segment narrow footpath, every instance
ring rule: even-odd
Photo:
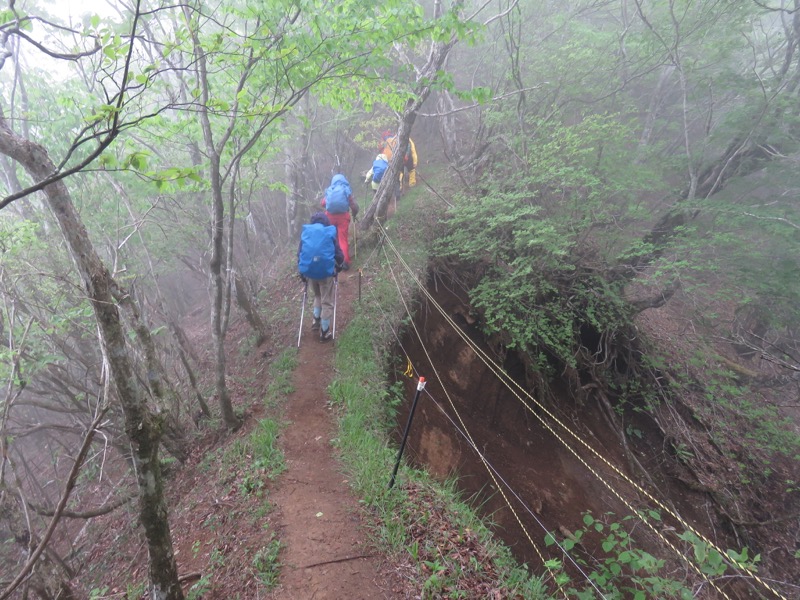
[[[289,397],[286,416],[289,421],[282,435],[282,445],[288,467],[271,499],[275,506],[276,522],[282,542],[280,587],[271,596],[277,600],[368,600],[406,597],[393,593],[386,577],[380,571],[387,568],[384,557],[376,554],[367,544],[366,533],[359,517],[359,505],[350,490],[330,440],[337,435],[333,411],[328,408],[327,388],[333,377],[335,342],[320,343],[315,332],[311,332],[310,305],[309,301],[293,382],[294,391]],[[358,285],[358,271],[352,270],[340,274],[336,332],[337,338],[350,319]]]

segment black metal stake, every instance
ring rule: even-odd
[[[359,303],[361,302],[362,276],[362,269],[358,269],[358,299]]]
[[[410,430],[415,411],[420,393],[424,388],[426,383],[424,377],[420,377],[419,380],[406,426],[401,444],[391,477],[389,484],[389,490],[393,487],[407,440]]]

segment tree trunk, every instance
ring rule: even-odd
[[[16,193],[22,190],[22,186],[18,180],[15,167],[4,154],[0,158],[0,169],[2,169],[8,190],[12,193]],[[32,220],[34,212],[27,199],[22,199],[13,205],[14,210],[23,218],[28,220]]]
[[[454,103],[449,91],[445,89],[439,92],[437,103],[437,112],[442,116],[438,118],[439,131],[443,144],[443,152],[449,163],[456,165],[460,165],[463,161],[458,149],[456,121],[454,113]]]
[[[75,209],[65,183],[60,180],[47,186],[43,190],[48,204],[57,221],[81,277],[96,318],[101,344],[125,418],[125,430],[131,443],[139,493],[139,519],[144,528],[148,546],[150,587],[149,596],[152,600],[183,600],[172,546],[160,464],[158,457],[161,423],[147,408],[134,371],[119,310],[111,291],[118,287],[93,247],[85,227]],[[43,147],[16,136],[10,129],[4,120],[0,120],[0,152],[19,162],[36,182],[42,181],[54,171],[55,167]]]
[[[256,346],[260,346],[266,339],[266,327],[261,317],[256,308],[251,301],[252,295],[244,278],[234,271],[232,275],[234,279],[235,292],[237,303],[241,309],[245,312],[246,319],[256,334]]]
[[[240,423],[233,410],[226,379],[226,358],[224,345],[226,334],[224,326],[225,318],[225,295],[226,281],[223,275],[224,237],[224,205],[219,174],[220,165],[219,156],[213,155],[210,167],[213,202],[212,213],[211,254],[209,265],[212,284],[212,304],[211,319],[212,337],[215,353],[215,387],[224,423],[230,429],[235,429],[239,427]]]
[[[299,227],[298,222],[298,205],[302,201],[301,176],[300,177],[302,166],[301,159],[295,155],[295,149],[293,144],[286,143],[285,148],[285,162],[284,169],[287,188],[285,195],[285,229],[284,233],[287,239],[292,239]],[[285,127],[290,128],[290,119],[285,120]]]
[[[196,356],[192,356],[191,346],[188,341],[184,332],[176,322],[169,320],[168,325],[176,340],[179,358],[189,379],[191,387],[194,393],[203,414],[207,417],[211,417],[210,409],[199,389],[198,383],[193,369],[188,360],[190,355],[196,360]]]
[[[116,287],[115,281],[111,277],[110,288],[113,296],[128,314],[137,339],[144,353],[146,366],[148,387],[150,392],[160,406],[161,418],[166,420],[166,429],[170,434],[162,439],[164,445],[172,456],[182,463],[188,458],[185,441],[179,433],[180,425],[174,418],[165,401],[162,382],[162,364],[158,359],[156,349],[149,329],[141,318],[138,308],[133,298],[123,290]]]
[[[657,85],[652,94],[639,141],[638,145],[636,162],[639,163],[643,162],[645,153],[649,146],[654,128],[661,108],[665,101],[666,93],[665,89],[669,80],[674,72],[675,67],[671,65],[667,65],[662,68]]]
[[[401,149],[407,145],[414,122],[420,108],[429,95],[433,86],[438,80],[438,74],[447,57],[448,53],[457,41],[457,37],[452,37],[446,42],[433,42],[431,48],[427,62],[419,72],[416,79],[417,84],[411,98],[407,101],[401,117],[397,135],[398,140],[396,148]],[[389,167],[383,177],[373,201],[366,210],[361,220],[360,229],[365,232],[369,230],[377,216],[384,215],[394,192],[398,176],[403,167],[403,152],[395,152],[392,157]]]
[[[211,236],[211,256],[209,262],[209,268],[212,286],[212,301],[211,320],[212,340],[215,352],[215,387],[224,423],[230,429],[237,429],[241,424],[233,409],[226,380],[226,360],[224,344],[226,335],[225,320],[225,296],[228,283],[223,273],[223,265],[225,261],[224,240],[225,214],[222,185],[220,152],[216,146],[207,108],[210,97],[206,68],[206,57],[193,23],[190,9],[184,5],[183,10],[192,37],[197,65],[197,74],[201,92],[201,101],[199,114],[208,161],[212,195]],[[219,146],[224,147],[227,138],[223,136]]]

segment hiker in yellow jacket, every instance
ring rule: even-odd
[[[418,163],[418,159],[414,142],[410,137],[403,158],[403,164],[405,175],[401,174],[400,178],[407,188],[412,187],[416,185],[416,168]],[[386,156],[388,161],[391,161],[392,156],[396,150],[398,140],[397,135],[391,135],[391,132],[387,131],[382,134],[382,143],[380,152]]]

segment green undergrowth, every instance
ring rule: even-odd
[[[387,487],[398,450],[387,442],[395,423],[397,407],[402,400],[387,383],[382,359],[374,351],[371,318],[363,313],[357,316],[339,338],[336,359],[337,376],[330,386],[331,401],[339,414],[339,434],[335,442],[339,449],[352,486],[371,515],[374,540],[379,546],[402,559],[410,559],[417,568],[424,598],[451,598],[470,597],[478,582],[490,581],[501,597],[547,598],[541,581],[516,564],[507,548],[497,541],[473,509],[462,499],[453,482],[437,482],[423,471],[402,466],[393,490]],[[447,541],[455,548],[462,546],[467,539],[481,550],[469,556],[480,556],[481,560],[462,560],[459,552],[448,552]]]
[[[242,567],[244,576],[259,583],[267,592],[277,586],[281,570],[280,552],[283,545],[277,532],[269,531],[269,515],[273,509],[269,495],[270,483],[287,469],[285,458],[279,444],[279,438],[284,426],[282,415],[284,402],[293,389],[291,379],[296,363],[297,348],[289,348],[274,359],[269,368],[270,382],[263,399],[267,414],[258,420],[247,435],[235,439],[229,444],[206,456],[199,469],[204,472],[216,471],[217,476],[210,479],[229,482],[225,494],[236,499],[237,504],[233,511],[238,516],[261,528],[263,535],[260,545]],[[209,553],[208,564],[202,578],[189,588],[187,598],[203,598],[214,592],[216,575],[231,568],[215,544]],[[217,515],[212,515],[202,525],[210,531],[217,531],[220,526]],[[197,541],[192,554],[199,554],[200,546]]]
[[[297,364],[297,348],[289,348],[275,358],[269,369],[271,381],[268,387],[264,401],[267,409],[277,406],[285,400],[294,390],[292,383],[292,374]]]
[[[286,423],[282,415],[286,399],[293,391],[291,377],[297,363],[297,348],[289,348],[276,357],[269,366],[270,383],[262,400],[267,411],[253,423],[251,430],[245,434],[232,436],[228,443],[207,453],[197,467],[201,486],[213,489],[213,498],[223,498],[227,510],[209,512],[197,527],[189,526],[173,535],[177,545],[183,544],[183,552],[193,560],[206,559],[198,567],[203,575],[186,590],[186,600],[218,597],[220,581],[230,586],[232,570],[243,586],[256,581],[260,590],[268,592],[277,586],[280,574],[282,541],[278,532],[273,530],[269,516],[274,508],[270,498],[271,483],[288,468],[278,440]],[[88,598],[98,600],[110,599],[133,600],[144,596],[145,582],[114,579],[113,586],[124,591],[111,593],[111,586],[101,580],[102,575],[89,574],[98,578],[97,584],[89,588]],[[225,537],[231,522],[239,523],[250,532],[249,538],[258,542],[247,549],[248,554],[231,554],[230,543]],[[192,511],[203,502],[203,494],[195,495],[192,491],[184,500],[183,510]],[[126,530],[124,536],[119,536],[121,545],[132,545],[131,537],[136,531]],[[107,553],[113,557],[118,550],[109,548]],[[236,593],[230,600],[236,600],[245,597]]]
[[[512,597],[535,599],[548,597],[541,580],[516,564],[509,550],[495,538],[473,508],[462,499],[453,482],[437,482],[425,472],[405,466],[401,467],[394,488],[388,489],[398,447],[388,441],[396,425],[398,405],[405,400],[398,388],[389,385],[386,375],[390,358],[388,354],[394,335],[408,318],[399,293],[401,289],[406,303],[413,311],[414,277],[405,271],[387,243],[385,251],[370,252],[362,268],[372,276],[350,324],[337,338],[336,376],[329,389],[330,400],[338,416],[338,436],[335,440],[351,484],[370,515],[374,543],[401,561],[409,561],[417,568],[420,591],[423,598]],[[388,228],[393,243],[417,278],[423,280],[428,257],[423,239],[431,239],[431,224],[436,222],[437,206],[425,206],[418,188],[402,200]]]
[[[235,439],[228,445],[208,454],[201,464],[201,470],[209,470],[214,463],[222,470],[248,465],[246,479],[274,479],[286,469],[285,460],[277,442],[278,437],[283,427],[280,416],[282,404],[293,390],[291,381],[292,373],[296,365],[296,348],[289,348],[273,361],[269,369],[271,382],[268,387],[263,401],[267,409],[267,416],[259,420],[250,433],[245,437]]]

